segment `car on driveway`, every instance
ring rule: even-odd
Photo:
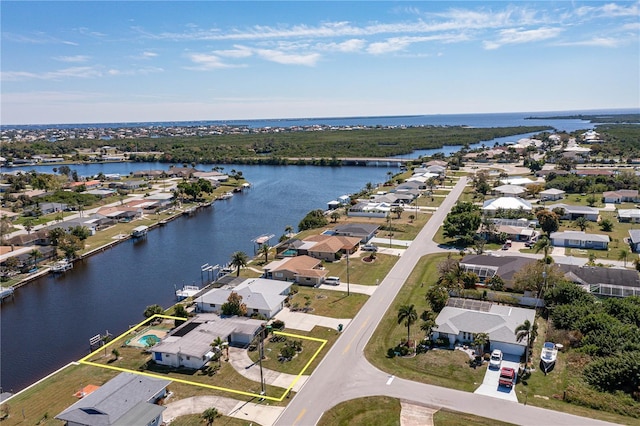
[[[503,356],[502,352],[498,349],[494,349],[491,354],[489,362],[489,368],[499,369],[501,365]]]
[[[368,244],[364,245],[360,248],[364,251],[371,251],[376,252],[378,251],[378,247],[375,245],[371,244]]]
[[[501,371],[500,369],[499,384],[501,386],[505,386],[510,388],[513,387],[513,384],[515,380],[515,369],[507,367],[502,367]]]

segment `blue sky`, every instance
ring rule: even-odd
[[[248,119],[579,110],[640,107],[640,1],[445,2],[327,1],[228,2],[76,1],[23,2],[1,1],[1,124],[23,124]]]

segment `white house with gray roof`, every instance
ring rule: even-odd
[[[163,424],[162,413],[166,408],[155,403],[166,395],[167,387],[172,381],[143,376],[138,374],[124,372],[107,382],[60,413],[54,418],[64,421],[70,426],[146,425],[150,426]]]
[[[515,329],[526,320],[533,324],[536,310],[495,304],[485,302],[484,306],[486,310],[476,310],[447,306],[441,311],[436,319],[436,326],[434,330],[434,337],[448,338],[451,346],[457,342],[465,344],[473,342],[476,334],[488,333],[490,342],[490,350],[499,349],[504,353],[519,356],[525,353],[526,341],[517,342]]]
[[[618,217],[619,222],[640,223],[640,209],[617,209]]]
[[[495,214],[496,211],[501,210],[520,210],[528,212],[532,211],[532,206],[530,202],[519,197],[515,196],[510,196],[508,197],[501,197],[485,201],[483,204],[482,210],[484,214],[491,215]]]
[[[563,190],[558,189],[554,188],[550,188],[539,192],[540,199],[543,201],[553,201],[558,200],[563,198],[566,192]]]
[[[553,246],[562,247],[567,247],[587,249],[597,249],[604,250],[608,249],[608,244],[610,240],[609,235],[584,233],[584,231],[565,231],[561,232],[555,232],[550,234],[551,242]]]
[[[637,253],[640,253],[640,229],[632,229],[628,231],[630,237],[629,238],[629,242],[632,250]]]
[[[597,222],[599,218],[599,210],[591,207],[586,206],[582,206],[570,205],[562,203],[546,206],[546,210],[552,211],[555,209],[563,209],[564,214],[560,216],[560,219],[565,220],[574,220],[580,217],[584,217],[586,220]]]
[[[242,303],[246,305],[247,309],[247,315],[257,314],[261,314],[268,319],[274,316],[284,307],[284,303],[288,296],[292,283],[284,281],[260,278],[250,278],[235,286],[225,286],[212,290],[197,298],[195,302],[198,312],[205,312],[220,313],[222,305],[227,302],[230,294],[234,292],[242,297]]]

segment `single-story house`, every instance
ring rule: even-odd
[[[390,203],[366,202],[358,202],[358,203],[350,207],[347,212],[347,215],[351,217],[371,217],[384,218],[388,216],[390,212],[393,207]]]
[[[439,314],[436,319],[436,326],[433,331],[434,338],[448,338],[451,346],[457,343],[472,343],[476,334],[485,333],[489,334],[490,350],[499,349],[504,353],[519,356],[523,355],[527,344],[526,339],[520,342],[516,340],[516,328],[527,320],[533,324],[535,319],[535,310],[496,304],[486,302],[482,304],[484,310],[477,310],[446,306]]]
[[[336,236],[340,236],[355,237],[360,238],[361,243],[366,243],[374,237],[380,227],[376,224],[354,223],[341,224],[332,229]]]
[[[446,166],[436,165],[430,165],[426,167],[426,172],[429,173],[436,174],[440,176],[444,176],[446,172]]]
[[[632,229],[628,231],[630,237],[629,238],[629,242],[632,250],[637,253],[640,253],[640,229]]]
[[[574,220],[580,217],[583,217],[587,220],[597,222],[599,218],[599,210],[591,207],[586,206],[582,206],[570,205],[562,203],[547,206],[546,209],[552,211],[555,209],[563,209],[564,213],[559,219],[566,220]]]
[[[10,245],[19,246],[25,246],[46,245],[50,244],[48,236],[48,232],[45,228],[25,234],[19,234],[12,237],[6,240],[6,244]]]
[[[527,190],[521,186],[516,185],[512,185],[506,184],[508,185],[503,185],[496,187],[492,189],[492,193],[493,193],[502,197],[517,197],[522,194],[527,192]]]
[[[554,201],[559,200],[563,198],[566,192],[562,190],[555,188],[550,188],[543,191],[539,192],[540,200],[543,201]]]
[[[313,242],[317,243],[308,248],[307,252],[309,256],[319,259],[332,262],[340,259],[345,253],[353,254],[358,249],[360,242],[360,238],[356,237],[351,237],[321,234],[319,235],[314,235],[306,238],[304,243]]]
[[[121,205],[120,206],[104,207],[99,209],[96,214],[99,216],[104,217],[110,218],[116,220],[120,222],[128,222],[135,219],[142,217],[143,212],[142,208],[136,207],[129,207]]]
[[[335,210],[341,207],[343,205],[337,200],[332,200],[327,203],[327,209],[330,210]]]
[[[618,220],[621,222],[640,223],[640,209],[620,209],[617,211],[618,215]]]
[[[382,195],[375,195],[371,197],[371,201],[377,203],[385,203],[394,206],[402,205],[411,203],[415,197],[405,192],[395,193],[390,192]]]
[[[315,286],[320,285],[327,274],[326,270],[322,269],[322,261],[318,259],[305,255],[291,257],[286,257],[280,260],[274,261],[264,267],[264,274],[265,278],[283,281],[292,281],[297,282],[302,285]]]
[[[610,240],[609,235],[584,233],[584,231],[565,231],[561,232],[555,232],[550,234],[551,242],[553,246],[562,247],[570,247],[588,249],[597,249],[604,250],[608,249],[608,244]]]
[[[59,420],[65,421],[67,425],[79,426],[112,425],[137,425],[158,426],[163,423],[162,412],[167,408],[156,403],[167,395],[167,387],[172,381],[149,377],[133,373],[122,372],[54,417]]]
[[[213,289],[199,297],[195,301],[198,312],[202,312],[221,313],[221,305],[227,302],[230,294],[234,292],[242,297],[242,303],[246,305],[247,311],[247,315],[260,314],[269,319],[275,315],[284,307],[284,303],[288,296],[292,283],[287,281],[259,278],[245,279],[242,283],[235,286],[225,286]]]
[[[170,177],[178,177],[187,178],[191,177],[194,173],[198,172],[198,170],[194,168],[188,167],[181,167],[173,166],[169,168],[169,170],[165,172],[166,175]]]
[[[142,187],[147,187],[149,186],[147,181],[143,180],[127,180],[118,184],[120,188],[127,190],[133,190],[138,189]]]
[[[588,266],[578,266],[574,265],[558,264],[558,268],[563,272],[565,278],[581,286],[585,291],[596,294],[601,295],[623,297],[635,295],[640,295],[640,274],[635,270],[620,268]]]
[[[137,178],[143,177],[152,179],[161,177],[166,176],[166,172],[162,170],[139,170],[141,171],[137,171],[133,172],[133,176]]]
[[[491,215],[495,214],[496,210],[522,210],[528,212],[532,211],[532,207],[531,203],[521,198],[517,197],[500,197],[494,199],[486,200],[483,204],[482,210],[484,214]]]
[[[101,198],[106,198],[115,195],[116,193],[117,192],[112,189],[102,188],[97,188],[99,189],[95,189],[84,191],[83,194],[88,194],[97,196]]]
[[[193,173],[193,178],[200,178],[208,180],[214,184],[214,186],[219,186],[219,182],[224,182],[228,181],[229,177],[228,175],[215,171],[205,172],[201,172],[200,171]]]
[[[638,190],[622,189],[614,191],[608,191],[603,193],[603,199],[605,203],[613,203],[632,202],[636,202],[640,201]]]
[[[423,163],[423,167],[426,166],[438,165],[440,166],[447,167],[448,165],[449,164],[445,161],[441,160],[430,160],[429,162]]]
[[[496,275],[504,280],[506,288],[513,288],[512,282],[515,273],[521,270],[527,265],[536,261],[536,259],[520,256],[496,256],[484,255],[466,255],[460,262],[460,266],[467,272],[475,273],[479,278],[480,283],[485,283]]]
[[[511,177],[509,178],[505,178],[500,180],[500,184],[501,183],[505,185],[512,185],[525,186],[530,184],[537,183],[537,182],[530,179],[526,177]]]
[[[39,203],[38,206],[40,208],[41,214],[45,215],[57,212],[62,212],[68,209],[69,206],[65,203],[47,202],[43,203]]]
[[[176,368],[182,367],[196,370],[201,368],[214,357],[215,353],[210,344],[219,337],[229,344],[243,347],[249,345],[254,338],[258,335],[265,321],[251,319],[246,317],[237,317],[223,318],[213,314],[199,314],[194,318],[177,327],[164,337],[161,342],[152,347],[152,359],[155,363]]]

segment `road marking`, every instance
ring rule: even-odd
[[[301,419],[304,415],[306,413],[306,409],[304,407],[297,417],[294,422],[294,424],[301,420]]]
[[[387,379],[386,385],[390,385],[394,379],[395,377],[396,376],[391,375],[388,380]]]
[[[350,349],[351,345],[353,341],[367,324],[369,321],[371,317],[370,315],[363,323],[358,331],[344,349],[343,354],[346,354]]]

